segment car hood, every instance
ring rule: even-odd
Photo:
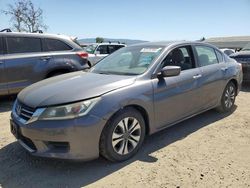
[[[34,108],[55,105],[68,103],[82,100],[99,96],[111,91],[130,85],[134,83],[136,77],[115,75],[110,75],[100,74],[85,72],[76,72],[72,73],[66,74],[58,76],[38,82],[28,87],[21,91],[18,95],[18,101],[30,107]]]

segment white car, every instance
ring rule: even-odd
[[[222,52],[229,56],[234,53],[235,53],[235,50],[227,48],[223,48],[225,49],[220,49]]]
[[[88,54],[88,59],[92,66],[93,65],[94,65],[99,61],[110,54],[119,49],[126,46],[127,45],[120,43],[116,43],[106,42],[104,43],[95,43],[91,44],[84,48],[84,49]]]

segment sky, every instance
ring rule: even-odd
[[[43,14],[44,23],[49,26],[47,33],[64,34],[81,38],[93,38],[97,37],[112,38],[138,39],[151,41],[168,40],[197,40],[203,37],[208,38],[212,37],[231,36],[250,36],[250,0],[59,0],[31,0],[35,5],[43,9]],[[10,18],[0,13],[0,28],[7,28],[11,27]],[[14,0],[0,0],[0,9],[5,10],[8,4],[13,4]]]

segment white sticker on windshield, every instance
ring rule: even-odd
[[[146,52],[151,53],[149,52],[153,53],[156,53],[163,48],[143,48],[143,50],[142,48],[140,52],[145,52],[148,53]]]

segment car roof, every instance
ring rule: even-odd
[[[32,37],[47,38],[59,38],[69,40],[71,39],[71,37],[64,35],[59,34],[55,34],[39,33],[34,33],[18,32],[0,32],[0,36],[14,36],[19,37],[17,36],[21,37],[19,36],[26,37]]]
[[[150,42],[140,43],[132,45],[130,46],[158,46],[167,47],[171,46],[184,45],[203,45],[212,47],[218,49],[216,46],[203,42],[191,41],[158,41],[156,42]]]

